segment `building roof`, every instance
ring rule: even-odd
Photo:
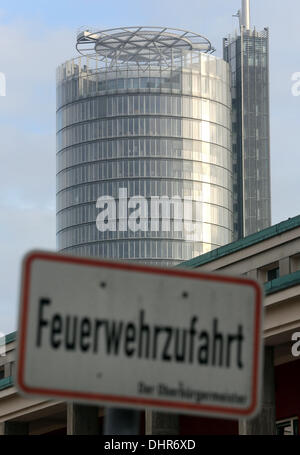
[[[202,35],[185,30],[165,27],[134,26],[136,27],[126,27],[104,30],[81,30],[77,36],[77,43],[76,48],[80,54],[111,62],[128,62],[136,64],[160,64],[169,62],[168,66],[170,66],[172,61],[186,52],[197,52],[212,53],[214,49],[208,39]]]
[[[8,344],[16,340],[17,331],[16,333],[16,331],[11,333],[10,333],[5,336],[5,344]]]
[[[177,267],[192,268],[197,268],[205,264],[213,261],[220,258],[244,249],[291,230],[300,227],[300,215],[289,219],[278,224],[272,226],[254,234],[248,236],[244,238],[221,247],[204,254],[192,259],[179,264]]]

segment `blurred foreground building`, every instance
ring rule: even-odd
[[[150,434],[234,434],[257,433],[270,434],[276,431],[280,434],[299,434],[300,404],[299,384],[300,380],[300,356],[296,357],[292,355],[292,334],[300,331],[300,215],[274,226],[181,264],[182,267],[205,271],[216,271],[222,273],[246,276],[257,279],[263,284],[265,292],[265,306],[264,337],[266,353],[263,406],[264,410],[260,424],[232,421],[182,416],[164,421],[165,427],[161,428],[155,414],[150,418],[142,419],[141,431]],[[67,407],[66,403],[23,398],[19,396],[13,384],[13,377],[16,340],[16,333],[6,336],[6,355],[0,358],[0,430],[2,434],[67,434],[81,434],[102,433],[104,409],[98,408],[77,406]]]

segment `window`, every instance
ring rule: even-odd
[[[267,271],[267,281],[271,281],[275,279],[279,278],[279,267],[278,267],[271,269]]]
[[[258,278],[261,283],[266,283],[278,278],[279,278],[279,265],[278,261],[271,264],[266,265],[258,270]]]
[[[300,270],[300,255],[296,255],[290,258],[291,262],[291,271],[292,273]]]
[[[0,380],[4,378],[5,376],[5,372],[4,365],[1,365],[0,368]]]
[[[288,419],[276,422],[276,424],[277,434],[282,436],[285,435],[298,435],[299,433],[299,422],[298,418],[291,418],[289,419]]]

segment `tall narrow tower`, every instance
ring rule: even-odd
[[[266,228],[271,225],[270,156],[269,98],[269,32],[267,28],[260,32],[250,27],[250,0],[242,0],[242,8],[238,13],[240,23],[239,32],[223,40],[224,59],[230,64],[231,72],[231,82],[233,117],[233,164],[234,186],[233,190],[234,200],[234,238],[238,239]]]

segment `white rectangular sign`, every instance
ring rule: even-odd
[[[22,393],[52,398],[103,404],[108,406],[134,408],[151,408],[174,412],[233,418],[253,416],[257,412],[260,399],[262,308],[262,294],[260,286],[253,280],[175,269],[164,269],[42,252],[32,252],[24,258],[19,321],[18,341],[17,386]]]

